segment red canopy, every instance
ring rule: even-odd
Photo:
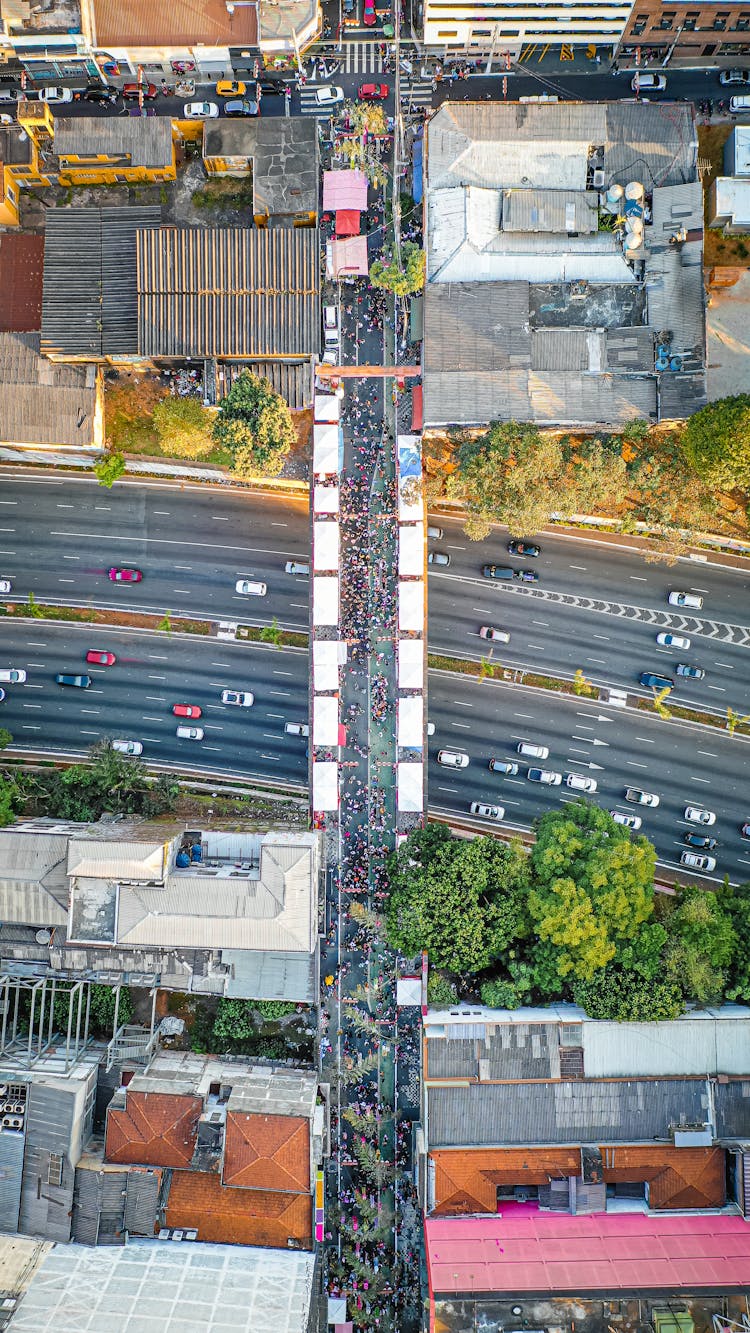
[[[412,389],[412,431],[421,431],[423,427],[423,389],[421,384],[419,385],[414,385]]]
[[[341,209],[336,212],[336,221],[335,230],[337,236],[356,236],[360,234],[360,214],[358,210],[352,209]]]

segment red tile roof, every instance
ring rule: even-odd
[[[195,0],[189,5],[177,5],[165,0],[94,0],[93,6],[97,46],[125,47],[175,47],[181,50],[200,44],[211,46],[253,46],[257,38],[257,22],[255,8],[251,5],[238,5],[232,14],[222,0]]]
[[[312,1200],[310,1194],[293,1194],[287,1195],[256,1190],[241,1190],[224,1187],[216,1175],[187,1171],[175,1171],[172,1176],[166,1212],[166,1226],[171,1227],[196,1227],[200,1241],[286,1248],[289,1237],[304,1248],[312,1248]]]
[[[227,1114],[223,1171],[223,1182],[228,1185],[255,1189],[308,1194],[310,1190],[310,1126],[307,1118],[232,1111]]]
[[[197,1123],[203,1109],[202,1099],[198,1096],[134,1091],[128,1090],[125,1109],[108,1109],[104,1158],[116,1162],[128,1162],[160,1166],[185,1167],[191,1162],[196,1141]]]
[[[0,235],[0,287],[3,297],[0,307],[0,332],[38,332],[41,328],[42,299],[44,260],[44,236],[7,232]]]

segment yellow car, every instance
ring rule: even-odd
[[[225,97],[243,97],[246,91],[246,83],[239,81],[221,81],[217,83],[215,91],[218,96]]]

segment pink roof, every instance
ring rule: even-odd
[[[369,273],[367,239],[366,235],[330,241],[331,275],[335,278],[349,274],[365,276]]]
[[[333,211],[341,209],[351,209],[362,211],[367,210],[367,199],[368,185],[366,176],[361,171],[350,169],[343,169],[334,171],[324,171],[323,176],[323,209]]]
[[[658,1217],[635,1214],[599,1214],[590,1216],[538,1213],[480,1218],[427,1218],[424,1225],[431,1294],[453,1295],[467,1291],[519,1294],[523,1292],[556,1293],[666,1288],[695,1290],[705,1286],[732,1290],[750,1284],[750,1227],[740,1216],[712,1215]]]

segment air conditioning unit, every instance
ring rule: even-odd
[[[600,191],[604,189],[606,178],[605,170],[600,169],[594,169],[592,176],[592,185],[594,190]]]
[[[5,1101],[0,1109],[4,1114],[11,1114],[15,1113],[15,1109],[16,1103],[11,1101]]]
[[[13,1112],[17,1115],[24,1115],[25,1113],[26,1106],[25,1102],[16,1102],[13,1107]]]
[[[10,1127],[14,1129],[22,1129],[24,1122],[22,1117],[10,1117],[12,1122]]]

